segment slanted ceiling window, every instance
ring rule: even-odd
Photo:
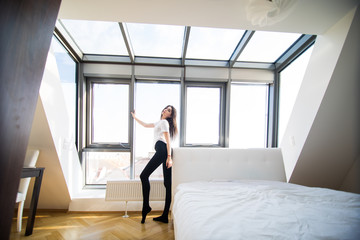
[[[157,63],[177,65],[204,65],[228,67],[233,67],[236,62],[266,63],[273,64],[303,35],[297,33],[259,32],[237,29],[212,28],[166,25],[91,21],[62,19],[58,21],[57,28],[61,35],[62,34],[73,49],[77,49],[83,54],[82,61],[92,61],[85,55],[90,55],[119,57],[117,61],[121,62],[144,63]],[[163,60],[159,63],[159,59],[168,59],[168,61]],[[259,66],[254,66],[254,68],[259,68]]]
[[[84,54],[111,55],[128,55],[127,49],[124,42],[118,23],[114,22],[83,21],[75,20],[62,20],[62,22],[68,32],[82,52]]]
[[[129,40],[133,48],[135,56],[150,57],[177,58],[181,57],[182,46],[185,27],[181,26],[153,25],[155,24],[143,24],[127,23],[126,25],[129,35]]]
[[[289,33],[269,32],[258,31],[254,33],[246,47],[239,57],[237,61],[256,62],[269,62],[273,63],[300,37],[300,34]]]
[[[195,59],[201,59],[224,60],[228,60],[231,56],[245,31],[242,30],[226,29],[206,28],[196,27],[192,27],[190,33],[188,47],[186,55],[186,58]]]

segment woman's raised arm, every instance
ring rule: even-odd
[[[142,121],[136,117],[135,110],[132,112],[131,113],[132,117],[141,125],[147,128],[153,128],[154,126],[154,124],[152,123],[146,123]]]

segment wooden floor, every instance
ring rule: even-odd
[[[82,213],[70,213],[50,211],[39,211],[36,216],[35,224],[32,236],[24,236],[27,217],[23,219],[22,231],[19,233],[16,232],[16,216],[13,219],[10,239],[39,239],[56,240],[63,239],[67,240],[84,239],[90,240],[101,239],[111,240],[114,239],[127,239],[131,240],[135,239],[162,240],[174,239],[174,230],[172,220],[168,219],[170,223],[166,224],[153,221],[152,218],[161,215],[162,212],[152,212],[148,214],[145,224],[141,224],[141,212],[128,212],[130,218],[123,218],[124,212],[117,212],[95,213],[90,212]],[[28,216],[25,212],[23,216]]]

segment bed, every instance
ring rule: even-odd
[[[172,210],[174,225],[175,239],[179,240],[216,239],[360,239],[360,195],[323,188],[306,187],[286,182],[285,173],[280,149],[239,149],[179,148],[174,150],[173,180],[174,198]]]

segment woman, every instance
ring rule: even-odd
[[[142,218],[141,223],[145,223],[146,216],[151,210],[149,203],[150,188],[149,177],[156,169],[158,167],[163,164],[164,183],[166,190],[165,207],[162,215],[153,219],[153,220],[158,221],[165,223],[168,223],[168,215],[171,202],[171,169],[172,165],[171,150],[171,140],[174,139],[177,134],[177,130],[176,117],[177,113],[175,108],[169,104],[162,110],[160,120],[155,123],[145,123],[137,118],[135,114],[135,111],[131,113],[134,119],[140,124],[145,127],[150,128],[154,128],[154,133],[155,153],[141,173],[140,177],[142,184],[143,197],[143,201]]]

